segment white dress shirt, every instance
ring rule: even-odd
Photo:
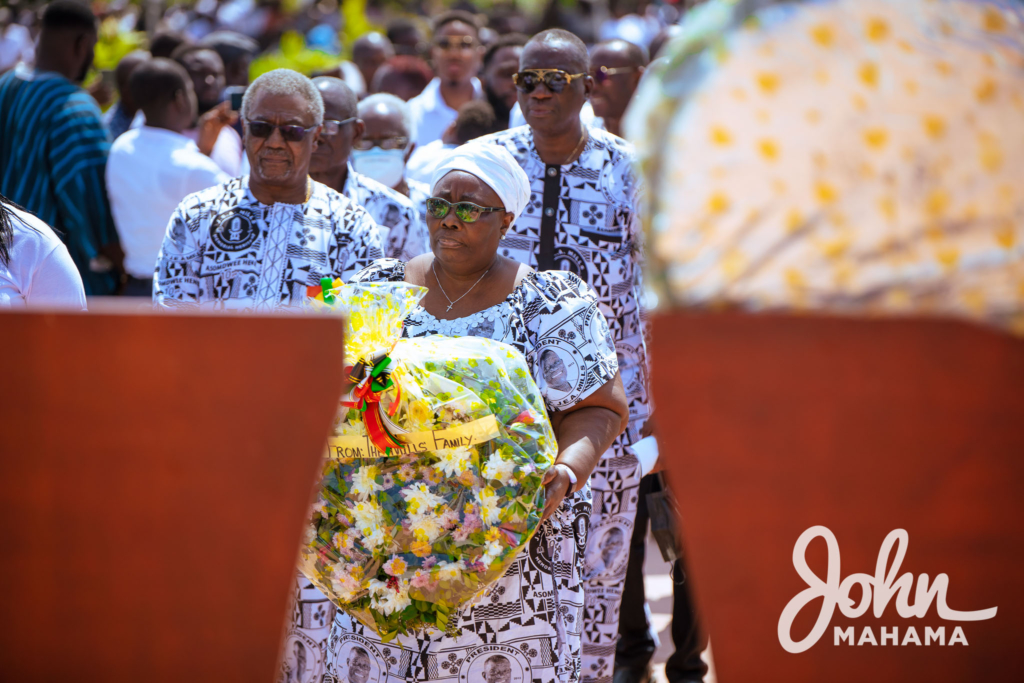
[[[441,84],[440,78],[435,77],[419,95],[409,101],[412,117],[415,143],[419,146],[424,146],[429,143],[440,139],[445,131],[457,117],[458,112],[447,104],[441,94],[440,88]],[[472,83],[474,90],[474,99],[482,99],[484,94],[480,80],[474,77]]]
[[[230,126],[223,126],[209,157],[226,173],[233,178],[240,175],[244,149],[242,140],[238,133]],[[185,131],[184,135],[197,144],[199,137],[199,128]]]
[[[185,197],[203,189],[226,182],[229,178],[212,159],[202,154],[194,143],[185,136],[166,129],[144,126],[121,135],[112,145],[106,168],[106,178],[112,213],[125,255],[124,264],[126,271],[135,278],[152,279],[156,262],[171,216]]]
[[[31,213],[8,205],[13,233],[9,247],[9,258],[7,263],[0,261],[0,308],[48,307],[86,310],[86,297],[81,277],[66,247],[49,226]]]

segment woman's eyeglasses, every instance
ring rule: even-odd
[[[255,137],[264,139],[271,137],[275,129],[280,130],[283,139],[288,142],[301,142],[309,132],[317,129],[320,125],[315,125],[308,128],[297,125],[277,125],[263,121],[246,120],[247,127],[250,134]]]
[[[611,68],[604,66],[599,66],[591,75],[598,84],[603,84],[610,80],[612,76],[624,73],[628,73],[637,71],[639,67],[634,66],[618,67]]]
[[[429,214],[434,218],[443,219],[454,208],[455,214],[458,219],[466,223],[474,223],[485,213],[506,210],[502,207],[484,207],[468,202],[451,203],[441,198],[433,197],[426,200],[426,206]]]
[[[443,51],[454,49],[465,50],[474,47],[477,43],[476,39],[469,36],[463,36],[461,37],[443,37],[434,41],[434,45]]]
[[[339,121],[337,120],[324,120],[322,135],[331,136],[335,135],[340,131],[341,127],[351,122],[358,120],[357,117],[352,117]]]
[[[561,93],[573,80],[587,76],[587,73],[570,74],[562,69],[526,69],[513,74],[513,81],[519,91],[527,94],[533,92],[541,82],[553,93]]]
[[[393,137],[383,138],[377,139],[363,138],[354,145],[355,149],[362,151],[369,151],[375,147],[379,147],[383,150],[391,150],[404,149],[408,146],[409,138],[402,136],[397,136]]]

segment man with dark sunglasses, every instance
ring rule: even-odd
[[[406,261],[429,250],[427,226],[419,220],[419,213],[409,198],[376,180],[355,171],[350,164],[350,157],[354,147],[362,147],[365,129],[364,122],[358,118],[356,95],[343,80],[331,77],[320,77],[313,80],[324,102],[324,128],[311,160],[310,173],[312,178],[343,194],[356,204],[365,208],[380,227],[386,256]],[[403,167],[399,165],[399,178]],[[405,146],[400,149],[403,156]]]
[[[319,91],[308,78],[291,70],[278,69],[259,76],[247,90],[240,110],[245,132],[244,143],[252,173],[185,197],[172,216],[157,263],[154,285],[154,301],[161,306],[266,311],[300,304],[305,298],[306,288],[328,277],[345,279],[383,255],[379,228],[367,212],[343,195],[309,178],[310,159],[324,125],[324,105]]]
[[[592,49],[590,71],[595,84],[590,99],[596,115],[602,118],[605,130],[615,135],[621,136],[621,120],[640,81],[648,61],[646,52],[643,48],[624,40],[618,39],[598,44]]]
[[[639,209],[640,184],[633,171],[634,151],[627,141],[581,122],[580,113],[594,88],[586,46],[574,34],[556,29],[537,34],[525,45],[515,79],[519,103],[528,124],[480,139],[502,145],[512,153],[531,180],[532,200],[504,237],[498,252],[540,270],[571,270],[592,286],[614,337],[620,371],[629,401],[630,421],[627,429],[606,453],[590,478],[595,497],[591,523],[595,538],[616,528],[628,537],[636,510],[641,467],[632,449],[649,417],[646,352],[639,301],[639,282],[642,263]],[[587,584],[583,623],[583,683],[611,680],[619,612],[626,566],[625,561],[606,566],[599,562],[586,568]]]
[[[416,144],[421,147],[440,138],[455,119],[461,106],[474,99],[481,99],[485,96],[478,75],[484,50],[480,42],[478,22],[473,15],[465,11],[453,10],[439,15],[434,22],[434,36],[431,52],[431,59],[437,75],[418,96],[409,101],[412,110]]]

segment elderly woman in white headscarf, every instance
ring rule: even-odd
[[[588,479],[597,462],[628,422],[628,408],[617,365],[613,339],[590,286],[570,272],[537,272],[502,255],[502,238],[530,199],[529,179],[509,152],[501,147],[471,143],[456,149],[433,173],[431,198],[426,202],[431,251],[406,263],[391,259],[378,260],[352,278],[353,282],[404,281],[430,289],[418,308],[405,320],[405,336],[479,336],[507,343],[524,353],[551,417],[560,450],[556,465],[546,474],[545,524],[503,578],[473,605],[451,622],[449,633],[399,635],[385,645],[378,636],[339,611],[327,645],[327,673],[347,681],[349,652],[358,646],[371,653],[372,680],[433,681],[511,681],[578,682],[581,677],[580,645],[584,604],[582,568],[591,504]]]

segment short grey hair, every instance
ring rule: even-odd
[[[241,113],[242,118],[248,120],[251,108],[259,92],[267,92],[274,95],[286,95],[297,94],[302,96],[309,104],[309,111],[313,116],[315,125],[323,124],[324,114],[324,106],[321,94],[311,79],[295,71],[288,69],[276,69],[261,75],[247,88],[242,102]]]
[[[407,102],[390,93],[379,93],[370,95],[358,103],[358,114],[360,118],[373,109],[383,107],[390,111],[397,111],[401,118],[403,126],[410,141],[415,135],[411,109]]]

